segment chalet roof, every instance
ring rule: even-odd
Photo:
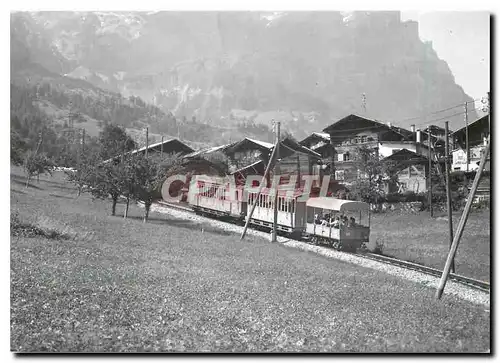
[[[296,153],[294,152],[305,154],[313,157],[320,158],[321,158],[321,154],[318,153],[302,145],[293,139],[293,138],[288,137],[286,138],[280,142],[280,158],[281,157],[285,156],[290,153],[291,154]],[[288,150],[289,152],[288,152],[284,150]],[[284,152],[281,151],[282,149]]]
[[[422,155],[416,153],[410,150],[404,148],[400,150],[385,158],[384,160],[404,161],[415,162],[428,162],[428,158]]]
[[[163,151],[166,153],[176,153],[184,154],[189,153],[195,150],[184,143],[177,139],[169,139],[162,142],[155,143],[141,148],[125,153],[125,155],[133,155],[139,153],[145,152],[147,148],[149,153],[149,151],[154,151],[161,152],[161,146],[163,143]],[[121,157],[121,155],[116,155],[116,156],[106,160],[103,163],[105,164],[115,160],[115,161]]]
[[[329,142],[330,140],[330,135],[326,133],[314,132],[312,134],[308,136],[299,143],[303,145],[304,145],[310,142],[314,142],[315,141],[319,142],[320,141]]]
[[[161,151],[161,146],[163,143],[163,151],[168,152],[174,150],[176,150],[173,152],[188,153],[195,151],[190,147],[184,143],[177,139],[169,139],[162,142],[155,143],[147,146],[149,147],[145,146],[136,150],[131,151],[130,154],[133,154],[145,151],[147,147],[149,151]]]
[[[260,168],[261,169],[264,168],[265,170],[265,166],[262,160],[260,160],[251,164],[241,168],[231,173],[232,174],[241,173],[245,172],[249,170],[254,170],[252,171],[258,172]]]
[[[184,156],[186,158],[192,158],[196,157],[213,153],[219,151],[223,151],[227,148],[234,144],[226,144],[224,145],[206,148],[196,151],[190,153]]]
[[[469,128],[474,125],[474,126],[478,126],[482,123],[486,123],[488,120],[488,116],[490,115],[486,115],[482,117],[470,123],[469,123],[467,127]],[[461,134],[461,133],[465,134],[466,127],[464,126],[463,128],[459,129],[454,132],[450,133],[453,135]]]
[[[239,151],[250,150],[259,150],[265,152],[269,152],[273,150],[274,144],[269,143],[249,138],[246,138],[229,146],[224,151],[227,153],[234,153]],[[280,157],[284,157],[296,152],[320,158],[321,155],[295,141],[293,138],[288,137],[280,142]]]
[[[259,150],[265,152],[269,152],[274,146],[273,144],[266,142],[249,138],[244,138],[243,140],[234,143],[229,146],[226,151],[228,153],[233,153],[241,151],[250,150]]]
[[[382,123],[375,120],[371,119],[355,114],[351,114],[339,120],[328,126],[322,130],[325,133],[331,134],[334,131],[351,131],[351,129],[345,127],[351,123],[356,122],[363,124],[364,128],[388,128],[388,125]]]
[[[361,131],[368,129],[372,130],[377,129],[394,132],[401,135],[405,139],[409,139],[412,137],[413,133],[409,130],[399,127],[398,127],[365,117],[354,114],[351,114],[330,125],[323,129],[324,133],[332,134],[338,132],[348,134],[352,132]]]

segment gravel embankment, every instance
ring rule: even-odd
[[[410,270],[357,256],[337,251],[324,247],[312,245],[302,242],[278,236],[277,241],[286,247],[297,248],[306,251],[314,252],[326,257],[360,265],[364,267],[377,270],[425,285],[430,288],[437,289],[439,282],[439,278],[419,272]],[[166,207],[155,203],[151,208],[152,211],[168,215],[173,218],[185,220],[189,220],[196,223],[207,223],[214,227],[227,231],[242,234],[243,227],[197,215],[187,212]],[[444,294],[452,294],[462,299],[467,300],[473,303],[490,306],[490,294],[485,292],[473,289],[452,281],[448,281],[445,288]],[[248,229],[247,234],[261,237],[270,240],[270,235],[264,232]]]

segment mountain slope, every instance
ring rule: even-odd
[[[138,13],[98,12],[92,13],[38,12],[13,14],[10,28],[15,38],[13,58],[25,59],[27,51],[31,61],[46,66],[49,70],[85,80],[94,85],[126,96],[135,95],[178,118],[196,119],[213,126],[232,127],[235,122],[246,122],[250,119],[269,125],[271,118],[284,118],[284,127],[299,137],[322,128],[349,113],[363,113],[361,95],[366,94],[366,115],[404,127],[429,121],[433,118],[406,120],[471,100],[457,84],[447,64],[438,58],[431,44],[422,42],[418,36],[418,24],[414,22],[401,22],[399,12],[302,12],[280,13],[245,12],[170,12]],[[463,114],[449,118],[451,129],[463,125]],[[38,34],[39,40],[36,47],[26,34]],[[460,111],[455,109],[439,116],[452,115]],[[477,116],[472,112],[468,118],[473,119]]]

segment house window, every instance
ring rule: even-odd
[[[357,178],[360,179],[364,179],[368,178],[368,173],[362,171],[358,169],[357,172]]]
[[[361,139],[361,143],[363,143],[367,142],[367,137],[366,136],[362,136]]]
[[[335,172],[335,179],[338,180],[345,180],[344,177],[345,179],[345,174],[344,170],[338,170],[336,171]]]

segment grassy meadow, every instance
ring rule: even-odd
[[[76,190],[64,181],[61,173],[42,177],[26,190],[22,170],[12,168],[11,173],[11,210],[24,223],[55,232],[55,237],[11,236],[11,350],[19,352],[483,352],[490,349],[490,308],[462,301],[453,296],[445,296],[439,302],[434,299],[434,289],[387,274],[282,246],[251,236],[240,242],[239,236],[204,226],[203,230],[190,222],[171,219],[153,212],[149,223],[142,223],[142,209],[132,206],[129,220],[122,219],[124,205],[118,205],[116,217],[110,216],[111,202],[93,201],[85,194],[76,199]],[[390,253],[391,243],[386,242],[386,252]]]
[[[418,214],[407,214],[403,215],[393,212],[372,215],[370,240],[372,244],[378,241],[383,243],[383,254],[404,260],[421,264],[443,270],[448,255],[449,245],[448,220],[443,218],[447,213],[437,212],[432,219],[426,211]],[[490,210],[472,210],[469,216],[455,258],[456,273],[484,281],[490,282]],[[455,234],[461,217],[461,211],[453,214],[452,220]]]

